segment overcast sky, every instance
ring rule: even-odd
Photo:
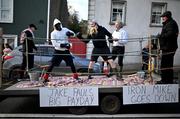
[[[68,2],[68,7],[70,5],[71,6],[77,11],[79,12],[79,16],[80,20],[83,19],[83,20],[87,20],[88,18],[88,0],[67,0]]]

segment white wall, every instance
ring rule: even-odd
[[[161,32],[161,27],[150,27],[150,26],[151,6],[152,2],[163,2],[167,3],[167,10],[169,10],[172,12],[174,20],[175,19],[176,20],[180,28],[180,14],[179,16],[180,8],[180,0],[125,0],[127,1],[126,18],[126,26],[124,27],[128,32],[129,34],[129,38],[137,38],[148,37],[151,35],[155,35]],[[113,25],[109,25],[110,20],[111,4],[111,0],[96,0],[95,13],[95,18],[99,24],[107,28],[109,31],[113,32],[114,28],[114,26]],[[139,42],[129,42],[126,47],[126,52],[132,52],[140,50],[140,46]],[[141,57],[139,56],[126,56],[124,60],[124,63],[137,63],[141,62]],[[179,64],[180,66],[180,57],[179,48],[177,52],[175,58],[175,64]],[[139,53],[134,53],[135,55],[139,55]],[[179,46],[180,48],[180,38],[179,40]],[[143,47],[145,43],[146,45],[146,42],[143,42]]]

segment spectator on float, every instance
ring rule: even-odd
[[[26,68],[28,68],[28,70],[32,69],[34,66],[34,58],[33,49],[36,50],[37,50],[37,48],[34,43],[34,37],[35,39],[34,33],[37,29],[37,28],[34,24],[30,24],[27,29],[26,29],[21,32],[20,41],[22,45],[22,50],[23,60],[21,65],[21,69],[20,78],[23,79],[24,77],[24,73]]]
[[[160,43],[160,50],[162,51],[161,66],[161,83],[166,84],[172,84],[173,82],[174,77],[173,74],[174,74],[173,72],[174,56],[178,47],[178,43],[177,40],[179,32],[178,24],[176,22],[172,17],[172,15],[171,11],[165,11],[161,16],[163,21],[163,25],[161,33],[159,37]]]

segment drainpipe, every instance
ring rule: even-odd
[[[49,26],[50,14],[50,0],[48,0],[48,5],[47,18],[47,32],[46,39],[47,37],[47,42],[49,42]]]
[[[3,38],[3,30],[0,26],[0,89],[2,86],[2,50],[3,40],[2,36]]]

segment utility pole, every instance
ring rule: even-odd
[[[2,52],[3,38],[3,28],[0,27],[0,89],[2,86]]]

